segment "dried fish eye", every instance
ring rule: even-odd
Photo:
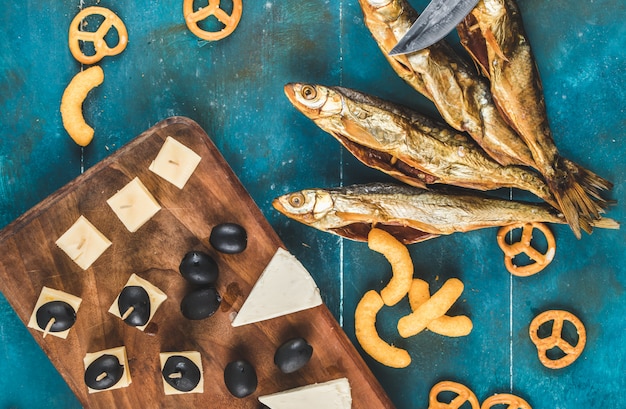
[[[315,98],[316,98],[317,94],[316,90],[313,86],[307,85],[305,85],[302,89],[302,94],[306,100],[311,100]]]
[[[289,197],[289,201],[290,205],[297,208],[303,206],[305,202],[305,200],[304,196],[300,193],[294,193]]]

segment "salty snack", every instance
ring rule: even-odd
[[[28,327],[43,332],[44,339],[49,334],[65,339],[68,335],[71,327],[75,324],[77,311],[82,301],[80,298],[62,291],[49,288],[44,286],[36,303],[29,321]]]
[[[406,338],[414,335],[424,330],[432,321],[441,317],[445,314],[461,295],[464,285],[459,279],[451,278],[446,281],[438,291],[434,293],[431,297],[417,308],[410,314],[401,318],[398,323],[398,330],[401,336]]]
[[[179,266],[179,271],[184,279],[193,285],[205,286],[214,285],[219,275],[219,267],[216,261],[208,254],[202,251],[194,250],[186,253]]]
[[[472,330],[473,324],[470,318],[464,315],[454,316],[449,316],[445,314],[427,323],[427,329],[433,332],[445,336],[454,337],[467,336]],[[417,278],[412,281],[408,296],[411,309],[414,311],[430,299],[429,284],[425,281]]]
[[[390,233],[405,244],[409,244],[456,232],[465,232],[488,227],[503,226],[522,221],[527,222],[535,222],[566,223],[564,217],[552,208],[544,204],[534,204],[486,197],[473,194],[459,194],[439,192],[403,185],[387,183],[373,183],[330,189],[307,189],[286,194],[274,199],[271,205],[286,216],[317,229],[359,241],[367,241],[367,234],[373,225]],[[620,225],[612,219],[604,218],[594,223],[596,227],[617,229]]]
[[[603,191],[612,189],[612,183],[577,164],[561,156],[557,148],[550,128],[540,76],[529,41],[524,29],[521,13],[515,0],[482,0],[458,27],[461,42],[490,81],[493,99],[504,118],[517,132],[528,147],[535,162],[535,167],[544,177],[558,204],[575,235],[580,238],[582,230],[591,233],[594,220],[598,220],[609,204],[599,195]]]
[[[187,26],[191,32],[200,38],[209,41],[216,41],[226,37],[234,31],[238,24],[242,14],[242,0],[232,0],[232,10],[230,14],[220,7],[220,0],[208,0],[208,5],[200,8],[196,11],[193,10],[194,4],[194,0],[183,0],[183,13]],[[209,31],[201,29],[198,24],[209,17],[213,17],[219,21],[224,26],[221,30],[215,31]]]
[[[215,250],[227,254],[237,254],[243,252],[247,246],[247,233],[244,227],[236,223],[230,222],[215,225],[211,230],[209,241]]]
[[[123,346],[92,353],[87,353],[83,359],[85,370],[84,377],[84,381],[88,388],[88,392],[91,393],[127,387],[131,384],[131,379],[130,372],[128,368],[128,361],[125,347]]]
[[[224,381],[227,388],[232,395],[238,398],[243,398],[253,393],[256,389],[258,385],[258,380],[255,368],[251,363],[244,359],[238,359],[227,364],[224,370]]]
[[[387,232],[381,229],[373,228],[368,235],[368,244],[369,248],[384,255],[391,265],[393,274],[391,279],[387,285],[380,291],[380,295],[384,303],[388,306],[392,306],[396,304],[408,294],[413,275],[413,264],[407,247]]]
[[[83,9],[75,16],[70,25],[69,32],[69,47],[74,58],[83,64],[93,64],[101,60],[103,57],[116,55],[120,53],[126,48],[128,41],[128,36],[126,28],[123,22],[114,12],[107,8],[98,6],[91,6]],[[90,29],[89,24],[83,22],[88,18],[95,15],[104,19],[100,25],[93,30],[82,30],[86,28]],[[112,28],[117,31],[118,42],[113,48],[109,47],[105,38],[109,33]],[[92,43],[94,50],[94,54],[90,55],[86,55],[81,48],[81,44]]]
[[[497,241],[505,256],[505,266],[510,273],[517,276],[529,276],[537,273],[541,271],[553,260],[556,250],[556,244],[554,236],[546,224],[537,222],[530,222],[526,223],[516,223],[500,228],[497,235]],[[547,242],[547,249],[544,254],[532,246],[532,236],[535,229],[542,232]],[[523,253],[527,255],[534,262],[526,265],[520,266],[514,264],[514,258]],[[520,240],[512,243],[508,243],[506,238],[513,230],[522,228],[522,231]]]
[[[352,89],[300,83],[291,83],[284,86],[287,97],[294,106],[321,128],[333,136],[358,159],[366,165],[382,171],[399,180],[422,189],[428,185],[452,185],[484,191],[507,187],[512,187],[529,191],[554,206],[558,205],[544,181],[533,170],[520,166],[502,165],[487,155],[477,143],[465,134],[410,109]]]
[[[102,68],[98,66],[94,66],[76,74],[68,85],[63,94],[60,107],[61,114],[64,127],[72,139],[80,146],[87,146],[93,138],[94,134],[94,129],[85,122],[82,110],[82,105],[89,91],[103,82],[104,78],[104,74]]]
[[[307,364],[312,356],[313,352],[313,348],[303,337],[296,337],[288,340],[282,343],[276,351],[274,355],[274,364],[285,374],[296,372]]]
[[[181,301],[180,310],[184,317],[190,320],[201,320],[212,316],[218,309],[221,303],[222,299],[220,295],[214,287],[198,287],[188,292]]]
[[[529,329],[529,333],[531,340],[537,348],[539,359],[544,366],[551,369],[561,369],[571,364],[581,355],[586,343],[586,331],[584,326],[580,319],[570,312],[562,310],[548,310],[535,317],[531,322]],[[563,327],[566,320],[575,327],[579,338],[575,341],[565,340],[563,332]],[[544,337],[539,335],[539,328],[551,321],[552,323],[551,333]],[[555,349],[560,350],[563,355],[559,357],[549,356]]]
[[[503,393],[499,394],[495,394],[484,400],[480,408],[481,409],[490,409],[495,406],[502,407],[498,405],[507,405],[506,407],[510,409],[532,409],[529,403],[520,397],[512,394]]]
[[[407,351],[393,346],[381,339],[376,329],[375,323],[377,314],[384,305],[382,298],[376,291],[372,290],[366,292],[358,304],[355,311],[355,335],[363,350],[376,360],[385,365],[396,368],[404,368],[410,364],[411,358]]]
[[[429,394],[429,404],[428,409],[458,409],[466,403],[469,403],[471,409],[479,409],[480,405],[476,396],[466,385],[451,381],[441,381],[432,387]],[[451,392],[457,395],[449,402],[443,402],[439,401],[439,395],[444,392]]]
[[[201,355],[196,351],[185,351],[183,352],[168,352],[159,354],[164,392],[167,395],[171,395],[189,393],[204,393],[203,383],[204,385]]]

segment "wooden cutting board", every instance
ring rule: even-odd
[[[352,389],[353,408],[393,408],[392,404],[362,359],[325,305],[255,324],[234,328],[229,323],[278,247],[285,247],[208,136],[194,121],[182,117],[171,117],[149,129],[30,210],[0,232],[0,289],[26,325],[43,286],[47,286],[82,298],[76,321],[66,340],[28,329],[86,408],[181,408],[202,407],[225,408],[260,408],[257,396],[347,376]],[[216,290],[224,297],[220,308],[212,317],[199,321],[185,320],[180,311],[180,302],[189,287],[177,270],[183,255],[192,249],[205,251],[214,257],[221,268]],[[107,311],[133,272],[166,292],[168,298],[159,308],[144,332],[125,324]],[[125,388],[89,394],[83,379],[85,354],[124,345],[127,349],[132,384]],[[165,396],[163,389],[158,353],[191,350],[201,352],[204,375],[204,393]],[[161,206],[161,210],[135,233],[129,233],[105,201],[135,177],[139,177]],[[54,243],[82,214],[111,241],[112,245],[86,270],[82,270]],[[148,169],[168,135],[200,154],[202,159],[184,188],[180,190]],[[306,338],[314,349],[312,360],[296,374],[284,375],[273,364],[273,354],[282,342],[297,335]],[[223,370],[229,361],[245,358],[256,368],[259,384],[254,394],[242,399],[232,397],[224,385]],[[222,222],[235,222],[244,227],[248,235],[248,246],[242,254],[227,255],[215,251],[207,241],[212,227]]]

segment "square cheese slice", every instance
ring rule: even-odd
[[[107,389],[100,390],[87,387],[90,394],[100,392],[123,388],[128,386],[132,383],[128,362],[126,350],[125,346],[121,346],[92,353],[87,353],[83,360],[85,371],[89,366],[89,365],[101,356],[106,354],[115,356],[123,367],[123,374],[119,381],[111,387]]]
[[[168,359],[172,356],[183,356],[191,360],[200,370],[200,379],[197,386],[192,390],[187,392],[176,389],[166,382],[164,377],[162,376],[164,391],[165,395],[170,395],[190,393],[203,393],[204,391],[203,385],[204,381],[202,363],[200,352],[194,351],[185,351],[183,352],[164,352],[160,353],[160,367],[162,372]]]
[[[30,328],[43,332],[45,337],[45,328],[42,328],[38,325],[36,317],[38,311],[40,307],[49,302],[56,301],[63,301],[70,305],[77,314],[82,299],[78,297],[59,290],[52,289],[44,286],[41,291],[27,326]],[[71,328],[58,332],[48,332],[47,334],[53,335],[63,339],[66,339]]]
[[[144,331],[147,325],[149,324],[160,305],[167,299],[167,295],[158,288],[148,281],[139,277],[135,274],[132,274],[124,287],[131,286],[139,286],[144,288],[148,294],[150,301],[150,315],[148,321],[145,325],[136,327],[138,330]],[[121,319],[122,315],[119,310],[118,302],[119,296],[118,295],[109,309],[108,312]]]
[[[253,287],[250,293],[232,323],[234,327],[269,319],[314,307],[320,305],[322,301],[318,287],[309,273],[299,261],[285,249],[279,248],[276,252]]]
[[[56,245],[60,248],[79,266],[84,270],[88,269],[96,260],[112,243],[82,215],[81,215],[73,225],[56,241]]]
[[[198,154],[172,137],[168,136],[156,157],[149,167],[150,170],[176,186],[180,189],[182,189],[195,170],[201,158]]]
[[[107,200],[107,203],[119,219],[130,232],[135,232],[159,211],[161,207],[139,178],[135,177],[132,181]]]
[[[271,409],[350,409],[352,404],[351,389],[347,378],[342,378],[326,382],[309,385],[273,394],[258,397],[259,401]]]

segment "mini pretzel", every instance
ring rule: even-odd
[[[242,14],[242,4],[241,0],[232,0],[232,11],[230,15],[220,8],[220,0],[208,0],[208,6],[200,9],[194,12],[193,7],[194,3],[193,0],[183,0],[183,13],[187,25],[190,31],[198,37],[208,41],[214,41],[219,40],[229,35],[234,31],[238,24]],[[213,15],[219,21],[226,27],[218,31],[208,31],[201,29],[197,23],[204,20]]]
[[[121,19],[112,11],[106,8],[97,6],[91,6],[82,10],[75,16],[70,25],[69,32],[69,47],[71,52],[75,59],[84,64],[93,64],[99,61],[106,56],[116,55],[122,52],[125,48],[128,42],[128,36],[126,28]],[[92,15],[100,15],[105,19],[95,31],[84,31],[80,29],[84,19]],[[104,38],[112,28],[116,28],[118,35],[118,43],[115,47],[110,48]],[[85,55],[80,47],[81,41],[87,43],[93,43],[95,51],[95,55]]]
[[[586,341],[586,331],[584,325],[576,316],[569,312],[561,310],[549,310],[540,314],[532,320],[529,330],[529,334],[532,341],[538,349],[538,356],[542,364],[548,368],[555,369],[563,368],[574,362],[581,354],[584,348]],[[562,337],[562,330],[564,321],[570,321],[575,327],[578,334],[578,341],[576,345],[572,345]],[[548,337],[540,338],[537,333],[540,326],[549,321],[553,321],[552,332]],[[547,351],[557,347],[566,355],[558,359],[552,359],[547,356]]]
[[[497,405],[508,405],[505,409],[532,409],[529,403],[523,399],[515,395],[503,393],[493,395],[485,400],[479,409],[489,409]]]
[[[505,266],[510,273],[517,276],[529,276],[537,273],[544,269],[553,259],[556,251],[556,244],[553,234],[545,224],[537,222],[531,222],[529,223],[518,223],[502,227],[498,232],[497,237],[497,241],[505,256]],[[534,228],[540,230],[544,235],[547,241],[548,246],[545,254],[532,247],[531,242]],[[513,262],[513,258],[522,253],[524,253],[535,262],[524,266],[516,266]],[[506,234],[518,228],[522,228],[522,233],[520,241],[509,244],[506,240]]]
[[[464,405],[467,401],[469,403],[472,409],[479,409],[480,405],[476,396],[469,388],[462,384],[451,381],[441,381],[432,387],[429,396],[429,404],[428,409],[457,409]],[[442,402],[438,400],[438,397],[441,392],[452,392],[458,394],[448,403]]]

